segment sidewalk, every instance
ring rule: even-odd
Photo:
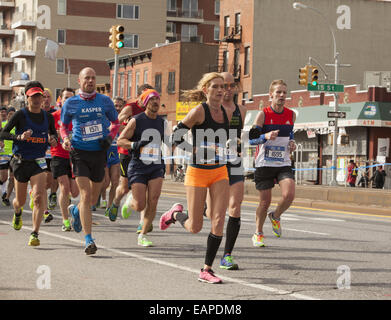
[[[387,190],[366,188],[359,188],[337,187],[310,185],[296,185],[296,196],[292,205],[294,206],[321,209],[345,211],[349,212],[391,216],[391,190]],[[182,182],[173,182],[168,174],[163,184],[163,191],[179,193],[185,195],[185,188]],[[245,180],[245,200],[250,201],[258,201],[258,192],[255,188],[255,184],[250,180]],[[281,197],[280,187],[277,184],[273,189],[273,196],[272,203],[277,203]]]

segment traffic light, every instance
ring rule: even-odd
[[[124,43],[123,38],[124,40],[124,33],[123,35],[124,29],[124,27],[120,25],[115,25],[110,28],[110,34],[111,34],[109,38],[110,42],[109,47],[113,49],[116,54],[119,54],[120,49],[123,47],[124,47]]]
[[[317,68],[313,66],[311,66],[311,84],[312,86],[316,86],[318,83],[318,74],[319,72]]]
[[[308,82],[309,70],[309,66],[307,65],[303,68],[299,68],[299,79],[298,83],[303,86],[307,87]]]

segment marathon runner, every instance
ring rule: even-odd
[[[252,238],[253,245],[257,247],[264,247],[264,240],[263,227],[272,198],[272,190],[276,180],[280,187],[282,196],[275,210],[268,214],[270,220],[272,224],[272,229],[275,236],[280,237],[282,233],[280,222],[281,215],[288,209],[294,199],[295,193],[295,187],[294,176],[291,165],[290,153],[296,149],[296,145],[293,137],[293,128],[296,117],[295,113],[291,109],[284,107],[287,95],[287,84],[282,80],[275,80],[270,84],[269,93],[271,101],[271,106],[263,109],[257,116],[253,127],[249,133],[250,145],[257,145],[255,157],[255,182],[256,188],[259,192],[259,204],[256,211],[256,231]]]
[[[80,201],[78,205],[71,204],[68,208],[72,218],[72,228],[77,232],[84,231],[85,237],[85,253],[88,255],[95,254],[97,250],[96,245],[92,236],[92,214],[91,209],[92,205],[96,203],[99,195],[104,177],[107,157],[107,150],[110,146],[119,129],[118,115],[113,103],[110,98],[102,94],[96,93],[96,74],[94,69],[87,67],[80,71],[78,81],[80,85],[80,89],[79,94],[67,100],[61,110],[61,126],[60,130],[63,141],[62,145],[65,150],[70,151],[71,160],[73,165],[73,170],[80,193]],[[73,129],[71,137],[67,126],[72,123]],[[109,132],[109,125],[111,121],[111,129]]]
[[[12,225],[15,230],[20,230],[22,226],[22,217],[23,207],[26,201],[28,182],[30,182],[34,196],[33,223],[33,230],[30,236],[29,243],[30,246],[40,246],[40,241],[38,235],[40,226],[47,203],[46,192],[45,173],[46,165],[45,154],[48,145],[57,146],[57,133],[55,128],[53,116],[45,111],[41,109],[44,89],[41,83],[37,81],[29,81],[25,86],[25,94],[27,98],[27,106],[14,114],[0,134],[0,139],[13,140],[13,156],[11,160],[10,165],[14,173],[15,185],[15,197],[13,201],[14,213]],[[15,135],[9,132],[15,127]]]

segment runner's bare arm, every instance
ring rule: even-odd
[[[136,128],[136,121],[134,118],[130,120],[125,128],[124,128],[119,137],[117,143],[118,146],[123,148],[126,149],[130,149],[131,147],[131,142],[130,140],[133,136],[134,132]]]

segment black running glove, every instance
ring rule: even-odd
[[[139,151],[140,149],[141,148],[145,146],[151,142],[152,142],[153,138],[151,137],[150,136],[148,140],[144,140],[136,141],[131,143],[131,150],[133,150],[135,152]]]
[[[107,137],[99,139],[98,141],[100,146],[102,149],[103,150],[108,150],[111,145],[113,140],[111,136],[107,136]]]

